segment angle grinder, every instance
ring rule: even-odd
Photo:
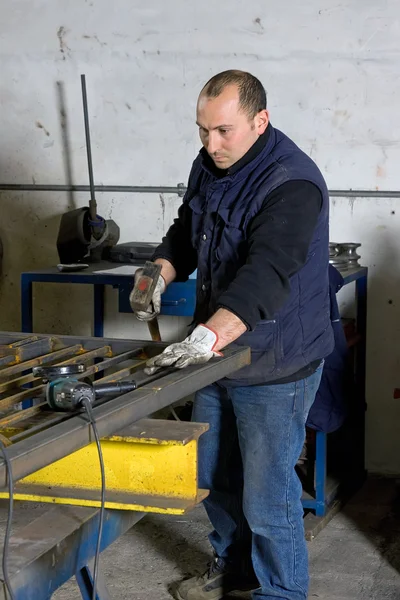
[[[42,378],[46,386],[46,400],[50,408],[55,411],[73,412],[82,407],[84,400],[88,400],[92,406],[94,402],[106,396],[113,396],[127,393],[133,391],[138,387],[136,381],[120,382],[99,384],[95,386],[87,381],[81,381],[76,377],[85,373],[85,365],[79,364],[77,365],[55,366],[42,367],[42,366],[33,368],[33,376]]]

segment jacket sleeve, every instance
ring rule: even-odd
[[[267,196],[260,211],[250,222],[248,228],[248,251],[246,263],[238,270],[237,275],[223,294],[219,297],[218,307],[228,309],[241,319],[249,330],[253,330],[259,320],[271,319],[282,308],[290,293],[290,278],[304,266],[322,205],[322,196],[320,191],[312,182],[302,181],[290,181],[280,186]]]
[[[160,244],[155,251],[152,258],[153,261],[159,258],[163,258],[169,261],[175,268],[177,275],[175,281],[182,282],[186,281],[191,273],[197,268],[197,252],[193,246],[191,240],[191,226],[192,212],[188,204],[193,191],[190,185],[191,180],[189,179],[188,188],[183,199],[183,202],[179,208],[177,217],[171,226]]]

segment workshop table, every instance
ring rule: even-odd
[[[15,499],[60,504],[11,535],[8,568],[15,600],[49,600],[53,592],[75,574],[83,600],[92,600],[92,574],[88,564],[94,556],[97,541],[101,484],[99,472],[93,479],[83,467],[98,471],[98,458],[89,419],[79,411],[68,413],[50,411],[44,398],[46,383],[33,370],[36,366],[84,364],[84,370],[73,377],[86,382],[97,373],[101,378],[92,385],[135,379],[137,388],[126,393],[115,393],[108,401],[100,400],[92,406],[102,445],[107,483],[105,494],[105,515],[101,549],[106,548],[140,519],[147,512],[181,514],[197,505],[208,492],[197,487],[197,438],[209,427],[205,424],[147,418],[158,411],[249,364],[251,351],[247,348],[227,349],[224,356],[201,365],[194,365],[182,370],[164,370],[149,378],[143,372],[144,362],[165,348],[165,344],[135,340],[0,332],[1,361],[0,386],[0,430],[12,468]],[[8,473],[4,460],[0,459],[0,497],[7,498]],[[126,456],[131,463],[128,477],[119,477],[122,456]],[[20,401],[32,397],[36,404],[27,410],[19,410]],[[9,597],[5,590],[4,578],[0,571],[0,599]],[[109,600],[109,594],[99,590],[98,600]],[[95,468],[90,467],[91,447],[95,457]]]
[[[305,522],[306,536],[309,540],[313,538],[341,508],[346,500],[356,491],[360,488],[366,477],[365,462],[365,421],[366,401],[365,396],[366,360],[367,299],[368,269],[364,267],[358,267],[354,269],[340,272],[344,279],[344,286],[355,283],[355,299],[356,305],[355,326],[357,339],[354,360],[354,380],[355,384],[354,395],[351,399],[351,410],[353,417],[350,425],[345,423],[341,430],[346,426],[350,429],[344,437],[346,444],[344,450],[348,455],[353,468],[341,477],[328,472],[328,463],[329,451],[328,444],[330,437],[336,435],[317,431],[315,437],[315,461],[312,473],[314,488],[312,492],[303,491],[303,507],[314,512],[306,515]]]
[[[118,274],[115,270],[120,267],[135,266],[133,265],[123,265],[113,262],[104,261],[90,265],[86,270],[74,272],[61,272],[55,267],[21,273],[21,331],[27,333],[34,331],[33,283],[84,284],[93,286],[93,336],[98,337],[104,337],[105,292],[105,287],[110,286],[118,290],[119,298],[119,312],[132,312],[129,305],[129,295],[133,285],[133,274]],[[186,283],[171,283],[162,297],[161,314],[171,316],[192,316],[194,312],[196,282],[195,273]],[[136,266],[141,266],[139,260]]]
[[[119,275],[112,273],[99,273],[95,271],[116,269],[118,263],[101,262],[83,271],[74,273],[61,273],[55,268],[21,273],[21,284],[22,332],[33,332],[32,284],[38,282],[91,284],[94,288],[94,335],[102,338],[104,329],[104,292],[107,285],[118,289],[119,299],[119,312],[130,313],[129,294],[133,284],[133,275]],[[343,271],[344,285],[354,284],[357,309],[355,322],[359,338],[355,360],[355,377],[357,393],[354,401],[359,410],[359,418],[353,438],[358,456],[356,472],[352,474],[353,488],[357,489],[365,479],[364,453],[365,431],[365,369],[368,268],[358,267],[351,270]],[[320,528],[326,523],[341,506],[344,498],[348,495],[348,485],[344,486],[340,479],[330,477],[327,471],[329,434],[316,431],[315,446],[315,461],[313,477],[313,490],[303,493],[303,508],[314,511],[306,519],[306,533],[309,538],[313,537]],[[196,283],[195,272],[186,283],[172,283],[163,295],[161,315],[192,316],[195,308]]]

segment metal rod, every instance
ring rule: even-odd
[[[163,186],[98,185],[95,185],[93,189],[98,192],[105,193],[111,192],[124,193],[151,193],[158,194],[162,193],[183,195],[187,188],[183,185],[179,185],[175,187]],[[91,191],[90,186],[84,185],[66,185],[44,184],[14,184],[0,183],[0,191],[43,191],[66,192],[74,191],[75,192],[86,192]],[[356,190],[351,189],[347,190],[329,190],[330,197],[367,198],[400,198],[400,190]]]
[[[89,180],[90,198],[89,207],[90,217],[92,221],[96,221],[97,213],[97,205],[95,197],[95,191],[93,174],[93,170],[91,148],[90,135],[89,122],[87,98],[85,75],[81,73],[82,99],[83,103],[84,119],[85,128],[86,144],[88,166]]]
[[[3,379],[17,374],[23,371],[26,371],[36,366],[44,365],[57,360],[75,352],[79,352],[82,347],[81,345],[77,345],[74,347],[69,347],[58,350],[20,363],[11,367],[8,367],[0,371],[0,378]],[[85,354],[81,353],[83,362]],[[0,384],[2,387],[3,383]]]
[[[94,188],[96,192],[110,192],[133,193],[162,193],[181,194],[185,192],[186,188],[182,187],[152,186],[137,186],[105,185],[95,185]],[[64,185],[42,184],[10,184],[4,183],[0,185],[0,191],[44,191],[67,192],[71,191],[80,192],[86,192],[90,191],[90,187],[87,185]]]

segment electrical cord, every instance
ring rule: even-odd
[[[87,413],[92,427],[97,447],[100,465],[101,475],[101,503],[99,519],[98,536],[94,561],[93,580],[92,600],[96,600],[97,594],[97,587],[98,567],[104,518],[105,506],[105,492],[106,488],[105,479],[105,473],[103,457],[99,436],[91,403],[88,398],[83,398],[81,402]]]
[[[7,451],[2,441],[0,439],[0,449],[2,453],[6,467],[9,492],[9,497],[8,514],[3,548],[2,565],[4,581],[7,589],[10,600],[15,600],[10,581],[8,570],[8,560],[9,546],[13,513],[13,509],[14,499],[12,467]]]

